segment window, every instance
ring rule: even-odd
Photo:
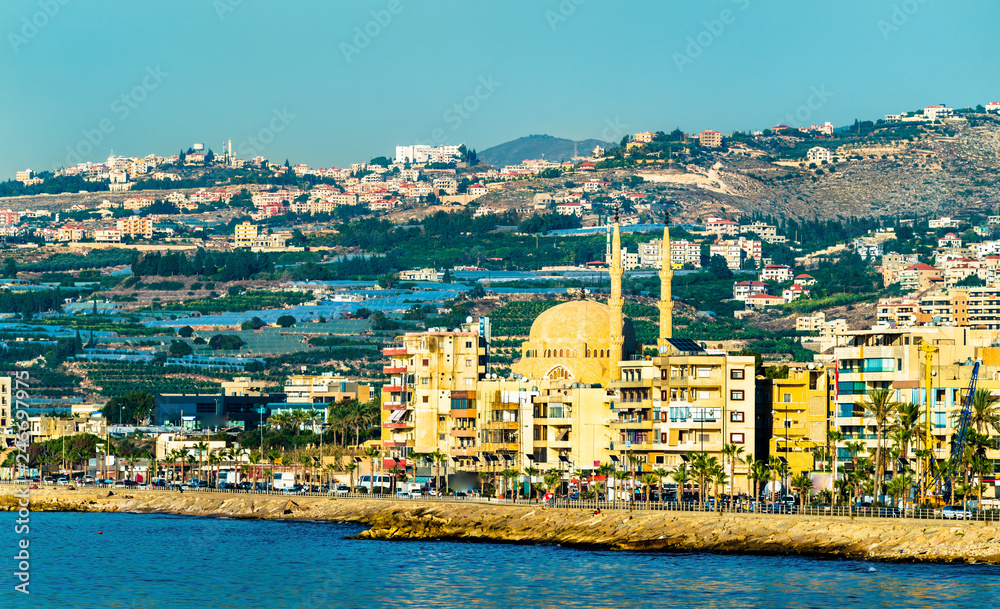
[[[785,392],[787,393],[783,393],[783,400],[781,400],[785,403],[791,403],[792,401],[792,395],[793,394]]]
[[[661,443],[667,443],[668,441],[668,433],[663,432],[659,435],[661,436]]]
[[[467,367],[471,367],[472,365],[472,359],[467,358],[465,361],[465,366]]]
[[[422,396],[422,402],[425,403],[429,403],[429,396]]]
[[[424,377],[422,378],[421,379],[421,384],[424,385],[428,385],[429,383],[429,377]]]
[[[697,370],[697,374],[698,378],[709,378],[711,374],[711,367],[699,367]]]
[[[445,422],[446,418],[444,415],[440,415],[439,418],[439,422]]]
[[[466,378],[465,381],[465,385],[470,386],[474,385],[473,384],[473,379],[471,378]]]
[[[655,458],[655,463],[658,464],[664,464],[664,456],[662,455],[657,455]]]
[[[730,399],[736,401],[744,401],[744,391],[740,390],[731,390],[730,395]]]
[[[744,444],[744,433],[730,433],[730,444]]]
[[[429,359],[423,359],[422,362],[422,366],[426,367],[429,366]]]
[[[467,349],[471,349],[473,347],[473,343],[470,341],[466,341],[466,343],[465,345]]]
[[[740,423],[744,422],[744,413],[741,411],[734,411],[730,412],[730,422]]]
[[[745,378],[745,371],[742,369],[735,369],[735,368],[730,371],[730,378],[734,380],[741,380]]]

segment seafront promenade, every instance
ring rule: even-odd
[[[552,509],[538,504],[517,504],[443,499],[434,501],[186,492],[165,491],[147,492],[128,489],[70,489],[49,487],[31,490],[31,511],[150,512],[199,516],[262,519],[293,519],[360,523],[369,528],[358,536],[365,539],[434,539],[518,543],[543,543],[650,551],[701,551],[735,553],[790,554],[892,561],[1000,563],[1000,528],[993,522],[965,521],[938,521],[787,514],[765,514],[603,509],[600,514],[581,508]],[[12,486],[0,486],[0,508],[17,509]]]

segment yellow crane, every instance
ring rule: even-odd
[[[931,345],[924,340],[918,337],[918,344],[917,349],[924,354],[925,360],[925,448],[928,451],[923,459],[923,467],[921,489],[921,498],[925,499],[928,495],[930,490],[929,486],[934,479],[931,473],[931,463],[933,452],[933,441],[931,433],[932,382],[932,362],[934,354],[939,353],[939,348]]]

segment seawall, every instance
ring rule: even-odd
[[[391,540],[439,539],[512,543],[544,543],[643,551],[699,551],[732,553],[791,554],[840,558],[860,558],[883,561],[1000,563],[1000,528],[995,523],[894,519],[715,513],[608,510],[597,516],[588,510],[550,509],[535,505],[507,505],[460,501],[403,501],[189,492],[185,493],[155,491],[39,489],[31,491],[32,511],[146,512],[261,519],[301,519],[360,523],[369,528],[358,536],[364,539]],[[18,509],[11,486],[0,488],[0,509]]]

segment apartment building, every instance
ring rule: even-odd
[[[828,163],[832,162],[832,153],[829,149],[817,146],[809,149],[806,156],[808,162],[819,164]]]
[[[250,247],[252,243],[258,236],[258,226],[250,222],[246,221],[235,226],[233,247]]]
[[[829,397],[827,369],[822,364],[806,363],[791,363],[789,367],[788,378],[771,380],[771,409],[773,434],[770,440],[769,454],[785,457],[792,475],[810,472],[814,467],[814,451],[827,445]]]
[[[400,467],[405,467],[409,454],[439,451],[471,462],[475,452],[475,439],[478,435],[476,408],[477,383],[485,377],[487,360],[487,334],[480,332],[478,324],[467,324],[459,331],[432,331],[403,334],[398,345],[383,349],[383,353],[389,360],[382,371],[390,377],[382,389],[382,442],[386,452],[385,457],[398,459]],[[451,435],[451,428],[466,429],[463,435]]]
[[[57,236],[57,241],[69,241],[73,242],[80,241],[86,238],[87,234],[87,230],[85,227],[76,225],[66,225],[58,229]]]
[[[898,281],[898,274],[903,270],[919,262],[918,254],[909,254],[887,253],[882,256],[881,263],[881,270],[884,286],[888,286]]]
[[[723,257],[726,261],[728,268],[735,270],[740,270],[747,255],[744,249],[735,241],[718,241],[710,245],[709,253],[710,257],[719,256]]]
[[[733,298],[736,300],[745,301],[747,296],[761,294],[767,294],[767,284],[757,281],[745,281],[735,283],[733,287]]]
[[[98,229],[94,231],[94,238],[97,243],[121,243],[123,232],[115,228],[108,228],[106,229]]]
[[[716,148],[722,145],[722,133],[709,129],[699,133],[698,138],[702,147]]]
[[[683,240],[671,240],[671,265],[675,270],[683,268],[686,263],[696,268],[701,268],[701,247],[699,243]],[[645,243],[639,243],[639,250],[640,266],[648,268],[662,268],[662,240],[655,240]]]
[[[372,398],[372,389],[370,385],[349,380],[345,377],[335,375],[331,373],[324,373],[320,375],[311,375],[303,374],[290,376],[285,383],[284,391],[288,404],[335,404],[344,400],[354,400],[358,402],[369,402]],[[256,391],[253,386],[234,385],[231,389],[239,389],[242,395],[250,395]]]
[[[793,269],[785,265],[767,265],[761,270],[760,277],[762,281],[771,281],[779,283],[793,280],[794,274]]]
[[[737,236],[740,232],[740,226],[737,222],[723,218],[713,217],[706,218],[706,228],[707,232],[722,236]]]
[[[151,239],[153,235],[153,220],[147,217],[135,216],[130,216],[123,218],[116,219],[116,228],[123,236],[127,236],[133,238],[142,237],[147,239]]]
[[[924,263],[917,263],[898,272],[897,277],[901,290],[905,292],[914,292],[923,291],[939,285],[944,281],[940,270]]]

